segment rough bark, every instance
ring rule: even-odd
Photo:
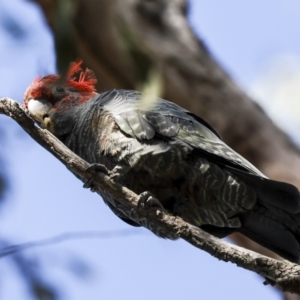
[[[135,193],[123,186],[109,179],[105,174],[98,173],[93,176],[92,182],[94,186],[115,198],[128,209],[127,214],[139,216],[139,218],[146,218],[155,226],[162,227],[164,231],[168,231],[196,247],[209,253],[213,256],[221,260],[234,263],[238,266],[255,272],[266,278],[266,283],[274,285],[284,291],[300,294],[300,266],[285,260],[279,261],[225,242],[219,239],[214,237],[200,229],[187,223],[183,219],[168,214],[155,208],[146,208],[142,206],[138,206],[139,197]],[[91,165],[75,154],[48,131],[40,128],[36,126],[33,120],[18,103],[8,98],[2,98],[0,101],[0,114],[5,114],[13,119],[37,142],[63,163],[70,171],[84,182],[92,177],[85,170]],[[135,210],[136,214],[131,211]]]
[[[164,89],[163,97],[174,102],[201,116],[215,127],[227,144],[245,157],[272,179],[293,183],[300,188],[300,161],[299,150],[254,101],[238,87],[212,56],[204,44],[193,32],[189,25],[187,18],[187,1],[183,0],[78,0],[72,3],[72,13],[67,16],[72,17],[73,31],[73,47],[75,44],[79,54],[90,68],[94,70],[98,79],[98,90],[102,91],[111,88],[136,88],[140,86],[141,80],[147,80],[147,72],[153,68],[159,69],[162,77]],[[55,30],[56,34],[63,31],[55,17],[56,0],[34,0],[42,4],[49,23]],[[274,257],[269,251],[240,235],[233,235],[232,239],[239,244]]]

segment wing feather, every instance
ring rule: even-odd
[[[149,140],[155,138],[155,134],[181,143],[185,143],[195,151],[199,151],[213,162],[223,165],[235,168],[260,177],[267,178],[262,173],[249,162],[224,143],[214,129],[202,119],[177,105],[169,101],[158,98],[153,107],[150,111],[142,111],[138,109],[138,101],[140,101],[141,93],[135,91],[119,90],[112,90],[102,94],[101,105],[112,114],[121,130],[131,136],[141,140]]]

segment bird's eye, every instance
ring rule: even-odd
[[[65,91],[65,89],[63,87],[59,86],[57,88],[56,86],[56,91],[59,93],[64,93]]]

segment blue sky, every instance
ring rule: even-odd
[[[267,0],[261,1],[257,0],[247,1],[228,0],[224,1],[212,0],[199,1],[195,0],[191,2],[191,19],[193,27],[206,43],[219,61],[243,87],[249,88],[253,81],[272,59],[285,53],[292,53],[299,56],[300,43],[299,40],[299,18],[300,14],[299,10],[300,4],[298,0]]]
[[[49,281],[62,287],[61,293],[62,299],[146,299],[245,299],[280,299],[279,295],[272,289],[263,285],[263,279],[255,274],[217,260],[182,241],[173,242],[160,239],[144,229],[131,228],[114,216],[99,197],[82,188],[82,184],[53,157],[29,138],[14,122],[0,115],[0,126],[5,128],[5,145],[1,148],[7,158],[6,165],[11,181],[7,196],[9,200],[0,213],[0,236],[13,238],[18,243],[47,237],[70,231],[101,230],[113,230],[124,229],[129,230],[129,236],[109,239],[90,239],[71,241],[47,247],[26,250],[25,255],[36,261],[43,269],[46,277]],[[300,6],[298,1],[288,0],[240,1],[192,0],[190,19],[194,29],[204,40],[216,58],[241,85],[250,93],[253,84],[273,59],[284,54],[299,56],[300,50],[299,28]],[[36,76],[55,72],[55,58],[53,52],[53,42],[38,8],[29,2],[18,0],[0,1],[0,68],[1,72],[0,97],[8,96],[21,101],[26,88]],[[18,300],[30,298],[25,285],[17,276],[8,259],[0,259],[0,298]],[[90,275],[83,281],[66,270],[74,258],[81,258],[91,269]],[[15,35],[9,34],[5,28],[9,23]]]

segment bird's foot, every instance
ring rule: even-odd
[[[159,209],[164,211],[164,209],[162,205],[158,199],[154,197],[155,196],[151,193],[147,191],[144,192],[139,195],[137,210],[139,210],[142,208],[147,208],[151,207],[155,208],[155,207]]]
[[[158,199],[153,196],[150,192],[147,191],[142,193],[139,196],[137,207],[131,211],[131,218],[137,222],[141,225],[147,228],[153,232],[156,235],[162,238],[164,238],[174,240],[178,238],[178,236],[164,230],[156,225],[149,222],[147,218],[139,216],[142,209],[153,208],[157,208],[159,211],[166,212],[166,211]]]
[[[112,170],[111,172],[110,170],[109,178],[115,180],[113,181],[117,181],[120,177],[124,175],[129,171],[130,167],[128,166],[120,165],[116,165]]]
[[[108,170],[105,165],[97,163],[94,163],[90,165],[85,171],[85,172],[93,174],[97,172],[101,172],[107,175],[110,175],[111,171]]]
[[[146,209],[150,207],[157,208],[160,210],[164,211],[164,209],[162,205],[158,199],[153,196],[154,195],[147,191],[145,191],[139,195],[137,206],[136,208],[132,209],[131,214],[132,217],[136,219],[141,220],[146,219],[139,216],[142,209]]]
[[[89,188],[92,192],[96,192],[97,191],[97,187],[93,185],[92,181],[93,182],[95,174],[98,172],[104,173],[106,175],[110,176],[112,172],[113,171],[109,171],[103,164],[93,163],[84,171],[92,175],[88,180],[86,180],[83,186],[85,188]]]

